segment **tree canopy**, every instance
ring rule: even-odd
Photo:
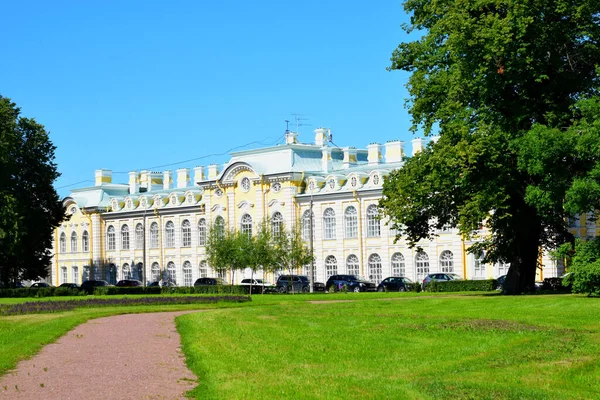
[[[441,138],[415,157],[405,160],[405,165],[391,174],[385,184],[380,205],[395,229],[413,245],[424,239],[431,239],[444,224],[456,227],[469,238],[484,224],[490,233],[469,250],[484,253],[486,262],[511,262],[504,291],[514,293],[532,290],[541,249],[551,249],[572,238],[567,229],[566,218],[577,213],[593,211],[600,201],[598,111],[599,97],[597,68],[600,63],[600,3],[596,0],[533,0],[524,2],[503,0],[470,0],[454,1],[408,0],[403,5],[412,18],[404,29],[415,36],[422,34],[417,40],[400,44],[393,54],[391,68],[412,72],[407,85],[410,97],[407,101],[415,133],[421,128],[426,135],[437,133]]]
[[[25,279],[36,279],[47,276],[50,263],[53,231],[64,219],[64,208],[53,186],[54,181],[59,177],[54,159],[55,148],[43,126],[32,119],[21,117],[19,108],[7,98],[0,96],[0,281],[4,284]]]

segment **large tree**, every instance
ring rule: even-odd
[[[21,117],[19,108],[7,98],[0,96],[0,281],[4,284],[24,279],[36,279],[46,277],[51,260],[52,237],[53,231],[64,219],[64,208],[52,184],[59,176],[54,159],[55,148],[43,126],[32,119]]]
[[[584,160],[576,155],[577,142],[581,145],[581,131],[571,128],[580,125],[586,102],[598,101],[598,75],[596,68],[600,63],[600,3],[596,0],[474,0],[452,1],[408,0],[403,5],[412,18],[404,30],[419,38],[401,45],[393,52],[391,68],[411,72],[407,87],[410,95],[407,104],[412,118],[414,131],[422,130],[425,135],[439,133],[439,141],[405,162],[404,167],[392,173],[385,184],[380,205],[395,229],[413,245],[424,239],[431,239],[443,225],[458,227],[462,235],[470,237],[484,224],[490,233],[469,251],[484,252],[486,262],[511,262],[505,292],[516,293],[532,290],[541,249],[553,248],[570,239],[565,220],[576,212],[589,211],[593,201],[573,200],[570,207],[565,207],[565,200],[581,193],[581,176],[598,182],[599,176],[590,174],[599,155],[595,143],[595,153]],[[571,147],[562,146],[566,140]]]

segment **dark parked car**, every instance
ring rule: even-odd
[[[48,288],[53,286],[45,282],[36,282],[31,285],[30,288]]]
[[[276,286],[269,282],[267,282],[262,279],[247,279],[242,280],[240,284],[242,286],[250,286],[252,293],[267,293],[276,291]]]
[[[407,286],[413,282],[409,279],[405,277],[388,277],[381,282],[377,287],[377,291],[381,292],[388,291],[393,291],[404,292],[408,290]]]
[[[107,281],[101,280],[87,280],[82,283],[80,289],[87,292],[88,293],[93,293],[94,289],[97,287],[111,286]]]
[[[224,285],[226,284],[224,280],[220,278],[210,278],[207,277],[203,278],[199,278],[195,281],[194,286],[211,285]]]
[[[325,290],[325,284],[322,282],[314,282],[313,285],[313,291],[316,292],[324,292]]]
[[[79,285],[78,285],[75,283],[63,283],[58,287],[64,287],[74,289],[79,289]]]
[[[308,277],[303,275],[280,275],[276,283],[277,290],[281,293],[286,293],[290,292],[299,293],[306,293],[310,292],[310,281]]]
[[[501,275],[503,276],[500,276],[496,279],[498,284],[498,285],[496,289],[499,290],[503,290],[504,282],[505,284],[506,275]]]
[[[121,287],[130,287],[143,286],[143,284],[141,281],[132,279],[128,279],[124,280],[121,280],[117,282],[116,286]]]
[[[348,291],[356,292],[373,291],[377,291],[377,286],[375,283],[371,282],[366,279],[359,276],[353,275],[333,275],[326,281],[326,289],[331,292],[342,290],[345,288]]]
[[[177,286],[175,282],[171,281],[153,281],[148,284],[149,287],[157,287],[155,286],[162,287],[175,287]]]
[[[429,274],[423,279],[422,284],[424,290],[429,283],[429,282],[433,281],[440,282],[444,282],[454,280],[462,280],[463,278],[456,274],[450,273],[432,273],[430,274]]]

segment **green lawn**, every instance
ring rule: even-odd
[[[505,297],[501,296],[425,296],[395,295],[393,300],[383,300],[390,294],[338,294],[318,297],[329,299],[360,300],[353,302],[310,304],[303,301],[314,297],[304,295],[288,296],[255,296],[252,306],[187,315],[177,318],[189,367],[199,376],[199,385],[191,394],[197,398],[241,399],[246,398],[383,398],[406,399],[600,399],[600,300],[570,295]]]

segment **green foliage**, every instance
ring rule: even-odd
[[[571,285],[573,293],[583,293],[592,296],[600,296],[600,238],[596,237],[588,241],[576,240],[575,253],[572,259],[572,263],[569,269],[570,274],[565,277],[563,281],[563,285]]]
[[[492,279],[490,280],[457,280],[440,282],[436,281],[432,281],[427,284],[425,290],[431,292],[451,292],[474,291],[494,291],[498,286],[498,280]]]
[[[64,218],[64,210],[52,183],[59,177],[54,159],[55,148],[43,126],[32,119],[20,117],[20,109],[8,99],[0,96],[0,282],[6,284],[22,280],[35,279],[47,276],[51,258],[52,236],[54,228],[60,224]]]
[[[60,296],[77,296],[86,294],[76,289],[68,288],[64,287],[49,287],[45,288],[24,288],[4,289],[0,289],[0,298],[23,298],[25,297],[38,298]]]
[[[381,206],[392,227],[414,247],[420,240],[433,238],[444,224],[458,228],[462,235],[479,239],[469,252],[484,253],[484,262],[511,262],[511,267],[505,285],[506,293],[519,293],[533,289],[539,249],[552,249],[572,239],[565,222],[568,215],[600,208],[600,165],[596,165],[600,139],[598,117],[600,113],[597,67],[600,63],[600,4],[596,1],[535,0],[526,5],[508,0],[490,1],[437,2],[429,0],[406,0],[404,7],[411,15],[411,22],[405,28],[408,32],[419,31],[418,39],[400,45],[393,54],[391,68],[412,72],[407,85],[410,95],[408,103],[415,132],[422,127],[426,135],[438,131],[441,139],[417,156],[407,159],[403,167],[391,173],[384,183]],[[490,236],[475,237],[481,225],[489,229]]]
[[[420,283],[414,282],[412,283],[408,283],[406,284],[406,288],[407,292],[415,292],[417,293],[422,291],[422,288]]]

